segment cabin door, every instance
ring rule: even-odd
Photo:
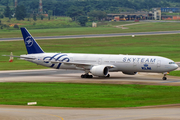
[[[160,67],[161,66],[161,62],[160,59],[157,63],[157,67]]]
[[[99,58],[98,60],[98,64],[101,65],[102,63],[102,58]]]

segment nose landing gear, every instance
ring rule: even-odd
[[[164,75],[162,79],[165,80],[167,80],[166,74],[167,76],[168,72],[166,72],[162,74],[164,74]]]
[[[167,77],[164,77],[161,79],[166,80],[167,80]]]

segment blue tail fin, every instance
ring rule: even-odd
[[[25,43],[28,54],[31,54],[44,53],[44,52],[35,40],[31,35],[26,28],[21,28],[22,36],[23,34],[24,43]]]

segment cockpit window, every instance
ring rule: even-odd
[[[175,62],[169,62],[169,64],[175,64]]]

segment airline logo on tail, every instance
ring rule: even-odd
[[[35,40],[31,35],[26,28],[21,28],[21,31],[24,39],[24,43],[25,43],[28,54],[33,54],[44,53],[44,52]]]
[[[25,42],[27,46],[27,47],[31,47],[33,44],[33,40],[31,36],[27,36],[29,37],[26,37]]]

